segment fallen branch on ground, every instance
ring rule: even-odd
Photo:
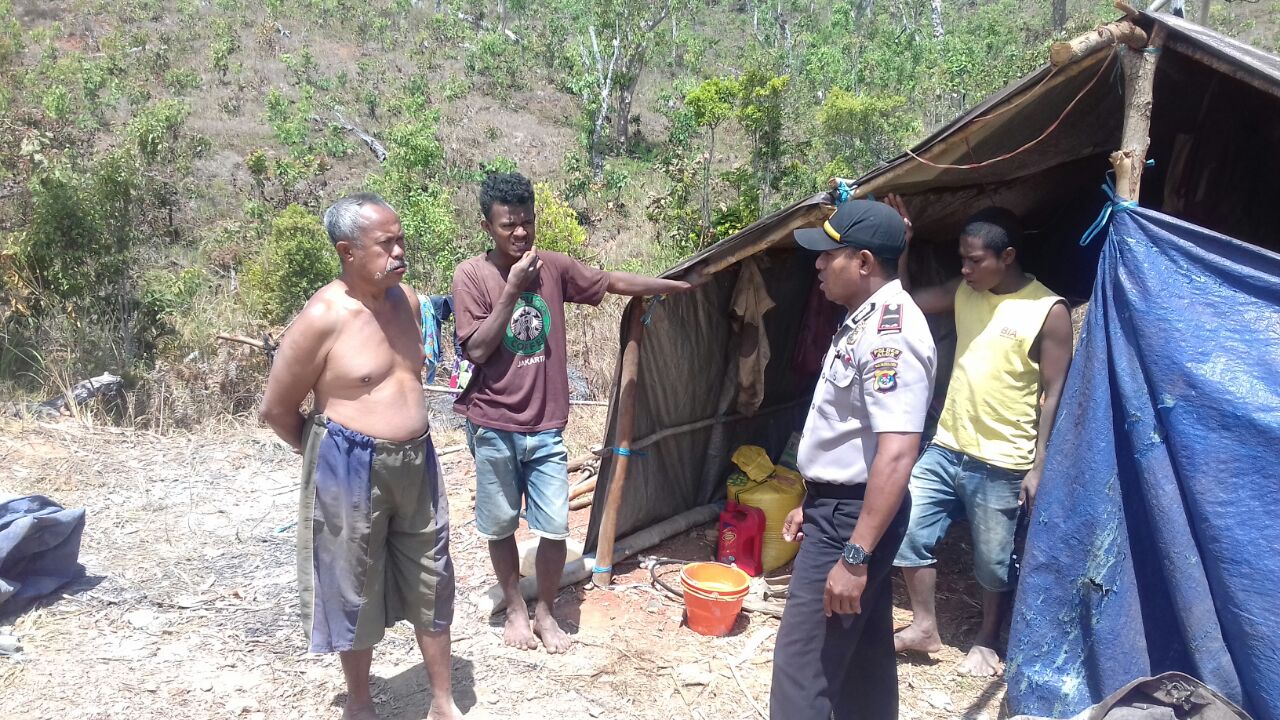
[[[388,155],[386,148],[375,138],[354,124],[346,120],[344,116],[336,110],[334,110],[334,115],[340,126],[345,130],[354,134],[362,140],[369,148],[373,153],[379,162],[385,162]]]

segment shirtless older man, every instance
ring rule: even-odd
[[[339,652],[348,690],[344,718],[376,718],[368,682],[373,646],[381,640],[385,628],[404,618],[414,626],[433,694],[431,716],[440,720],[461,716],[452,698],[450,671],[450,633],[455,587],[448,547],[448,503],[430,434],[421,380],[424,361],[417,294],[401,281],[406,271],[404,235],[397,214],[376,194],[357,194],[339,200],[324,214],[324,224],[341,262],[341,276],[318,291],[308,302],[286,334],[268,380],[260,416],[285,441],[304,456],[298,528],[298,571],[301,613],[311,652]],[[310,416],[299,413],[299,406],[314,391],[314,408]]]

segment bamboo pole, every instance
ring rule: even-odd
[[[763,409],[750,416],[739,413],[709,418],[665,429],[635,441],[632,446],[632,450],[640,450],[669,437],[699,430],[708,427],[733,422],[749,418],[758,418],[811,402],[811,398],[805,397],[797,400]]]
[[[1164,36],[1164,26],[1157,25],[1149,47],[1139,50],[1121,48],[1121,60],[1124,73],[1125,111],[1120,149],[1111,154],[1110,160],[1116,174],[1116,193],[1119,198],[1136,202],[1140,196],[1141,179],[1150,142],[1149,134],[1153,102],[1152,93],[1156,66]]]
[[[1097,52],[1121,43],[1136,50],[1146,46],[1148,38],[1146,32],[1128,20],[1121,20],[1099,26],[1093,30],[1069,41],[1055,42],[1050,49],[1050,64],[1055,67],[1059,67],[1076,62]]]
[[[433,385],[428,385],[424,384],[423,389],[427,392],[442,394],[460,395],[464,389]],[[568,402],[572,406],[608,407],[608,401],[571,400]],[[569,471],[573,471],[572,466]]]
[[[617,518],[629,469],[631,442],[633,431],[642,339],[644,330],[643,320],[644,308],[642,301],[634,300],[628,306],[628,324],[627,343],[623,351],[621,363],[617,431],[615,439],[615,458],[612,476],[606,488],[604,505],[597,545],[596,560],[592,572],[593,583],[600,587],[607,587],[611,582]]]
[[[591,477],[572,486],[570,490],[569,497],[571,501],[589,493],[593,493],[596,487],[597,481],[596,476],[592,475]]]

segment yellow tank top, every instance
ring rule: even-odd
[[[1053,305],[1063,300],[1035,279],[1017,292],[1004,295],[976,291],[961,282],[954,299],[957,342],[953,371],[934,442],[992,465],[1015,470],[1028,470],[1034,464],[1041,392],[1039,363],[1032,360],[1029,352]]]

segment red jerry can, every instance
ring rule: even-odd
[[[717,560],[722,563],[734,565],[753,577],[762,574],[761,552],[767,517],[761,509],[729,501],[720,515]]]

